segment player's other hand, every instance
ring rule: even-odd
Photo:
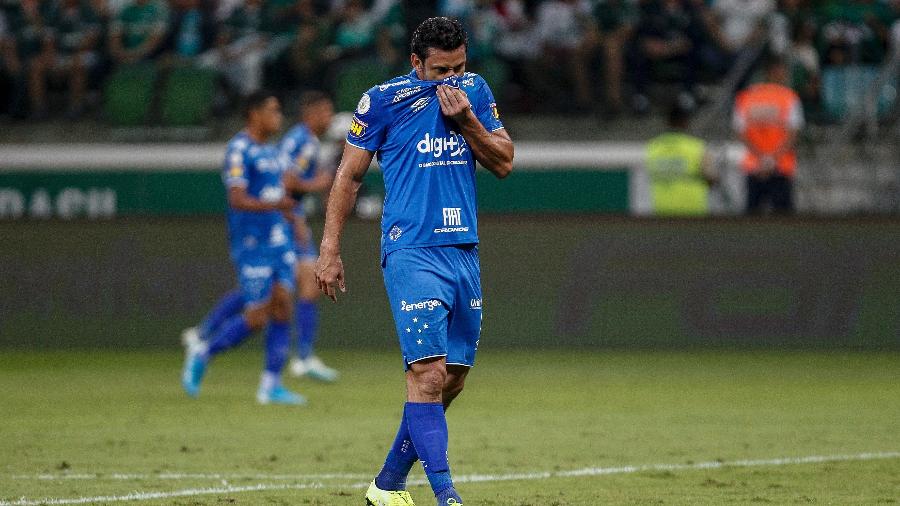
[[[445,85],[438,85],[436,92],[442,113],[458,122],[465,121],[468,113],[471,109],[471,105],[465,92],[460,89]]]
[[[322,252],[318,258],[316,263],[315,272],[317,283],[320,290],[334,302],[338,301],[337,300],[336,294],[338,289],[343,293],[347,291],[345,286],[344,269],[340,255],[336,253],[332,254]]]

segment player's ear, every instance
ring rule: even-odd
[[[424,74],[424,62],[415,53],[411,53],[410,58],[411,64],[414,70],[416,70],[420,75]]]

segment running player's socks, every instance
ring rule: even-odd
[[[251,333],[251,329],[241,313],[228,319],[220,326],[219,330],[209,341],[209,346],[206,355],[210,357],[236,346],[242,342]]]
[[[215,335],[221,325],[230,318],[241,312],[244,305],[243,297],[240,290],[232,290],[224,295],[217,303],[201,323],[198,330],[201,340],[208,340]]]
[[[376,485],[380,490],[405,490],[407,477],[414,463],[419,459],[412,441],[407,423],[406,407],[394,442],[388,454],[383,467],[381,471],[375,479]]]
[[[462,506],[462,500],[451,483],[450,487],[437,494],[436,493],[437,504],[441,506],[451,504],[457,504]],[[450,502],[452,498],[457,502]]]
[[[273,389],[280,384],[281,380],[281,375],[278,373],[274,373],[264,370],[262,373],[260,383],[260,390],[267,392],[271,391]]]
[[[289,354],[290,340],[290,326],[288,322],[271,321],[267,327],[265,345],[265,370],[271,373],[280,374],[287,360]]]
[[[298,337],[297,346],[298,357],[304,360],[310,357],[313,353],[314,345],[316,341],[319,321],[318,305],[313,301],[297,300],[295,307],[295,314]]]
[[[448,443],[448,432],[443,403],[420,403],[406,402],[404,414],[416,452],[423,465],[428,480],[436,496],[440,496],[445,491],[453,488],[447,455]]]

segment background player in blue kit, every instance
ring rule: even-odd
[[[295,319],[297,335],[296,355],[289,364],[289,372],[295,376],[306,376],[320,381],[331,382],[338,380],[338,371],[327,366],[314,352],[314,346],[317,339],[319,316],[317,303],[318,291],[314,269],[318,254],[311,229],[306,219],[302,198],[305,193],[321,192],[331,187],[334,171],[320,166],[321,137],[328,131],[334,117],[334,106],[332,101],[324,92],[308,91],[301,95],[299,116],[300,122],[289,130],[280,142],[280,150],[287,168],[285,181],[287,188],[293,192],[299,203],[291,216],[294,233],[294,248],[297,255],[296,275],[297,297],[295,308]]]
[[[235,264],[244,305],[243,312],[226,319],[208,340],[188,346],[182,377],[182,385],[188,395],[196,398],[209,361],[212,357],[241,343],[254,331],[266,328],[265,366],[257,394],[259,403],[304,404],[305,398],[282,387],[281,374],[288,357],[290,342],[291,299],[294,288],[294,266],[296,256],[291,245],[290,230],[282,212],[293,210],[296,202],[286,194],[283,182],[284,167],[277,147],[267,141],[280,130],[283,118],[279,101],[272,93],[256,92],[247,98],[245,114],[247,127],[229,141],[223,168],[223,181],[227,190],[228,212],[227,218],[231,257]]]
[[[502,179],[512,171],[513,143],[501,124],[490,88],[480,76],[465,72],[467,39],[460,22],[444,18],[429,18],[417,27],[411,41],[412,72],[370,89],[362,96],[351,124],[344,152],[330,196],[316,274],[320,288],[335,301],[337,290],[346,291],[340,244],[342,231],[367,168],[376,152],[385,178],[386,195],[382,220],[381,254],[384,279],[406,367],[407,400],[396,438],[382,469],[366,492],[367,505],[390,506],[413,504],[405,486],[406,478],[414,462],[420,459],[439,505],[462,505],[462,501],[453,485],[447,456],[448,438],[445,410],[462,390],[479,343],[482,306],[476,213],[475,160]]]

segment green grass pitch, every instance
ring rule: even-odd
[[[887,504],[900,502],[900,384],[900,355],[843,353],[511,351],[482,349],[466,391],[449,412],[451,464],[466,505],[546,506],[617,504]],[[325,351],[325,357],[344,372],[342,381],[333,386],[292,379],[287,383],[310,397],[309,407],[256,406],[254,396],[261,360],[256,340],[238,352],[223,356],[212,365],[199,400],[186,399],[179,387],[180,353],[136,351],[29,352],[2,351],[0,359],[0,504],[125,504],[148,505],[363,505],[363,488],[379,468],[395,430],[403,399],[402,367],[396,351]],[[419,506],[435,504],[418,468],[410,491]],[[818,456],[847,456],[833,460],[801,459]]]

